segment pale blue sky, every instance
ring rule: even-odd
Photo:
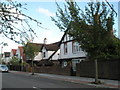
[[[41,27],[38,27],[32,23],[32,27],[33,25],[35,29],[35,33],[36,31],[38,38],[37,36],[34,40],[34,42],[39,43],[43,43],[43,39],[46,38],[47,38],[47,43],[52,43],[56,42],[60,40],[63,34],[63,31],[62,33],[56,25],[55,25],[53,21],[52,22],[50,16],[56,17],[55,16],[55,12],[56,14],[57,8],[55,2],[54,2],[55,0],[52,2],[47,2],[49,1],[43,2],[44,1],[40,2],[39,1],[39,0],[32,1],[34,0],[31,1],[33,2],[24,2],[27,0],[23,0],[25,1],[21,3],[27,3],[27,5],[25,7],[29,10],[24,10],[23,12],[28,15],[36,19],[42,23],[42,25],[40,26],[47,28],[48,30],[40,28]],[[9,46],[5,47],[4,46],[4,51],[10,51],[12,49],[17,48],[18,44],[16,44],[12,41],[8,40],[4,38],[0,38],[2,42],[3,41],[9,42],[8,43]],[[77,2],[80,7],[84,9],[84,6],[87,5],[86,2]],[[109,2],[112,3],[114,5],[114,9],[115,9],[117,13],[118,11],[118,3],[116,2]],[[118,20],[116,19],[118,19],[116,16],[115,22],[116,24],[114,26],[115,29],[118,30]],[[63,7],[63,2],[58,2],[59,5]]]
[[[119,4],[118,7],[119,5],[118,12],[118,35],[120,40],[120,2],[119,0]]]

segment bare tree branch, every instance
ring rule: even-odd
[[[32,27],[30,23],[30,22],[35,23],[36,23],[37,26],[43,29],[48,29],[41,26],[42,23],[35,19],[23,13],[22,12],[23,9],[27,9],[23,7],[23,4],[15,2],[11,1],[13,0],[8,0],[5,2],[0,2],[0,34],[2,34],[6,37],[16,42],[20,42],[20,40],[22,40],[21,42],[25,41],[21,39],[23,39],[24,36],[24,39],[30,39],[34,37],[32,36],[36,36],[35,30]],[[16,39],[21,38],[18,40]],[[20,28],[18,27],[19,25],[20,27]]]

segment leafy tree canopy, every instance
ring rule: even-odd
[[[33,60],[36,55],[37,55],[39,51],[39,47],[32,43],[28,42],[28,43],[24,45],[24,52],[26,56],[27,57],[31,60]]]
[[[12,59],[10,61],[11,64],[14,65],[19,65],[19,59],[16,57],[12,57]]]
[[[118,46],[119,46],[120,42],[120,40],[116,38],[113,34],[114,16],[114,10],[110,9],[106,3],[104,2],[89,2],[87,5],[89,6],[86,6],[84,11],[80,8],[76,2],[73,2],[73,0],[67,0],[65,6],[64,10],[56,3],[58,8],[56,14],[57,18],[53,18],[52,16],[52,21],[54,21],[56,25],[61,29],[59,30],[66,31],[67,29],[67,33],[75,39],[81,44],[81,48],[87,52],[89,58],[94,60],[95,59],[105,58],[118,57],[120,58],[120,55],[118,50],[120,50]],[[113,5],[112,6],[113,8]]]

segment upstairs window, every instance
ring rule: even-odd
[[[67,43],[64,43],[64,54],[66,54],[68,52],[67,47]]]
[[[77,53],[81,51],[82,51],[80,43],[77,42],[73,42],[72,45],[72,49],[73,53]]]

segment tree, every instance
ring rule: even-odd
[[[34,75],[34,65],[33,60],[36,55],[38,55],[39,50],[39,46],[38,48],[35,44],[28,42],[26,42],[28,43],[24,45],[24,52],[27,58],[29,58],[32,62],[32,75]]]
[[[27,11],[27,9],[23,7],[27,4],[23,4],[15,2],[11,0],[7,0],[5,1],[0,2],[0,34],[3,35],[11,40],[12,40],[18,43],[23,43],[26,39],[30,39],[34,37],[33,36],[37,35],[36,34],[30,23],[32,21],[33,24],[35,22],[36,24],[41,27],[40,24],[41,26],[41,23],[29,16],[21,12],[26,9]]]
[[[11,64],[14,65],[19,65],[19,59],[16,57],[12,57],[12,59],[10,61]]]
[[[116,45],[116,47],[117,49],[107,47],[110,46],[112,44],[111,41],[115,42],[115,40],[112,40],[117,38],[113,35],[114,15],[114,12],[112,8],[112,10],[108,9],[108,6],[103,2],[90,2],[88,3],[88,7],[85,7],[85,11],[81,10],[79,6],[78,6],[76,2],[73,2],[73,0],[67,0],[65,5],[65,9],[63,10],[57,3],[58,10],[57,8],[56,17],[57,17],[56,19],[52,17],[52,21],[56,22],[55,23],[61,30],[66,31],[67,29],[67,33],[75,39],[81,44],[81,48],[87,52],[88,53],[87,55],[90,60],[94,60],[95,62],[95,83],[98,83],[98,79],[97,60],[103,58],[108,58],[108,55],[112,55],[113,54],[108,51],[113,50],[114,50],[117,56],[120,55],[118,51],[117,52],[118,47],[117,47],[119,44],[117,43],[117,45],[114,42],[113,46]],[[119,39],[117,42],[120,42]],[[108,41],[110,42],[107,42]]]

